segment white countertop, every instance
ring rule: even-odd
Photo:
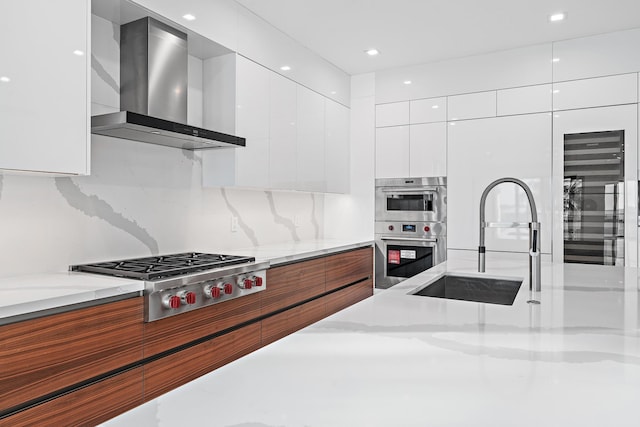
[[[15,316],[24,316],[81,303],[89,303],[102,299],[143,291],[144,281],[73,272],[60,272],[58,273],[42,274],[0,278],[0,325],[12,321]],[[269,261],[274,265],[361,247],[371,245],[371,241],[365,242],[334,240],[313,240],[303,242],[267,245],[254,248],[245,248],[232,251],[208,250],[209,252],[236,254],[256,257],[256,261]]]
[[[527,304],[529,293],[526,279],[512,307],[407,295],[411,291],[446,271],[473,272],[477,266],[474,254],[438,266],[221,368],[107,422],[105,426],[305,426],[604,426],[638,426],[640,394],[640,331],[637,269],[567,264],[543,264],[543,287],[540,306]],[[526,276],[526,258],[515,262],[487,259],[487,275]]]
[[[53,273],[0,278],[0,324],[12,317],[29,314],[76,304],[138,292],[144,290],[144,283],[141,281],[74,272]]]

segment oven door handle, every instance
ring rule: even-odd
[[[380,237],[380,240],[387,241],[407,241],[422,242],[433,243],[437,243],[438,239],[436,238],[423,238],[403,237]]]
[[[398,187],[381,187],[380,190],[385,193],[407,193],[422,194],[426,192],[429,193],[429,192],[433,193],[433,192],[437,193],[439,191],[438,187],[414,187],[410,188]]]

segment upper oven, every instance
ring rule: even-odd
[[[411,221],[442,222],[446,221],[446,177],[430,177],[426,178],[403,178],[377,179],[375,190],[375,221]]]

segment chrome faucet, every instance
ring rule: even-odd
[[[529,202],[532,220],[528,225],[529,229],[529,287],[532,292],[541,292],[541,280],[540,276],[541,272],[540,241],[540,224],[538,221],[536,205],[530,188],[521,180],[514,178],[502,178],[494,181],[488,185],[482,194],[480,202],[480,231],[478,261],[478,272],[485,272],[485,227],[492,226],[485,222],[485,209],[486,199],[489,193],[493,188],[502,183],[514,183],[521,187],[525,192]],[[508,227],[517,227],[521,224],[515,223],[505,225]],[[527,302],[534,303],[540,303],[536,300],[532,299]]]

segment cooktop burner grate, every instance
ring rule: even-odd
[[[196,252],[181,253],[140,258],[71,266],[71,270],[144,280],[152,280],[167,277],[176,276],[233,265],[254,262],[254,257],[202,253]]]

